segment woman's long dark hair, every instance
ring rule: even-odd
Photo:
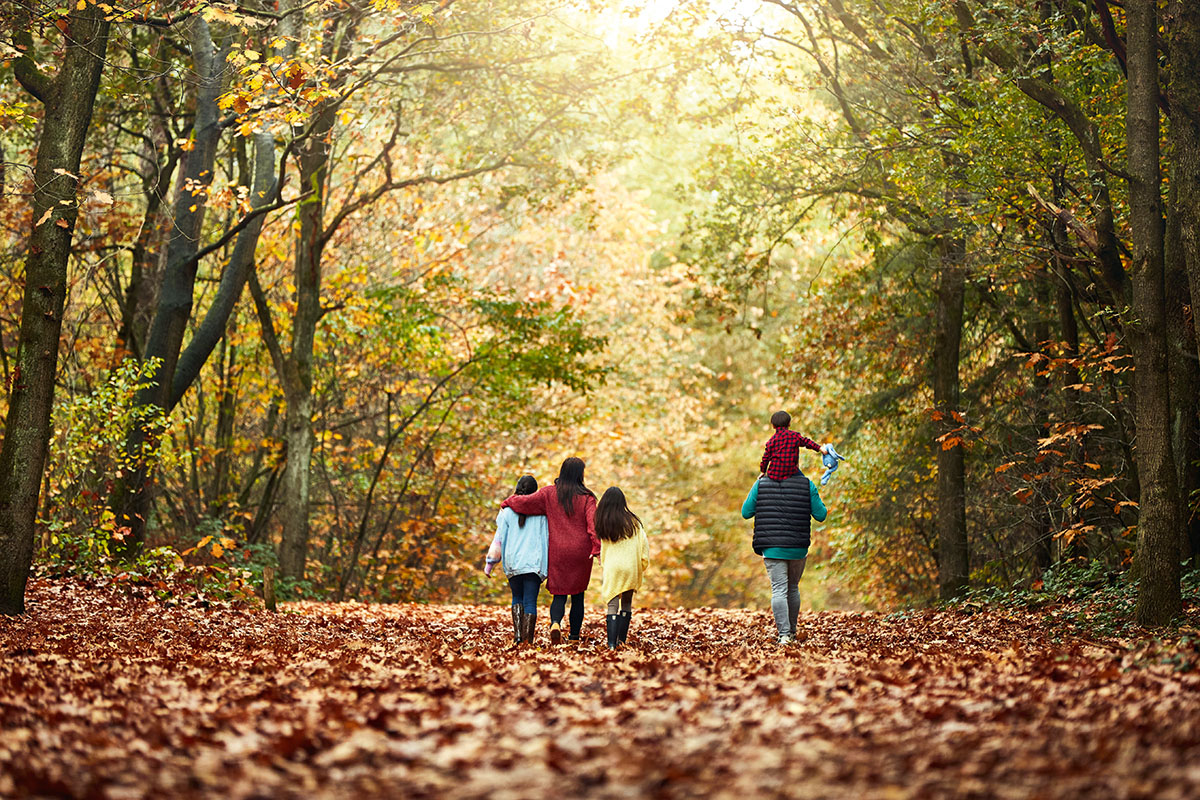
[[[595,497],[594,493],[584,485],[584,476],[585,462],[577,457],[568,457],[561,465],[559,477],[554,481],[558,501],[568,517],[573,516],[575,495],[585,495]]]
[[[629,509],[625,496],[619,488],[614,486],[607,489],[598,503],[595,518],[595,530],[598,537],[603,541],[617,542],[634,536],[641,525],[641,519]]]
[[[514,495],[528,495],[538,491],[538,484],[535,478],[530,475],[524,475],[518,481],[514,491]],[[524,514],[518,514],[518,525],[522,529],[528,516]]]

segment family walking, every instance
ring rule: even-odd
[[[568,640],[579,641],[584,617],[584,594],[589,585],[594,558],[599,557],[603,573],[602,600],[609,605],[606,620],[608,646],[613,649],[626,641],[631,621],[633,593],[641,588],[643,574],[649,563],[649,544],[641,521],[628,507],[623,491],[611,486],[599,501],[584,483],[584,460],[572,457],[565,460],[553,485],[539,489],[533,476],[522,476],[514,493],[501,504],[496,534],[486,560],[485,572],[489,574],[497,563],[502,563],[513,594],[513,622],[516,642],[533,642],[536,624],[538,592],[544,579],[553,598],[550,608],[550,643],[562,642],[562,621],[570,598]]]
[[[584,596],[590,581],[593,562],[598,556],[602,571],[601,599],[606,605],[607,647],[614,648],[626,643],[630,626],[634,593],[641,588],[649,560],[649,542],[640,518],[629,509],[623,490],[611,486],[598,501],[584,482],[585,462],[573,456],[565,460],[553,485],[540,488],[532,475],[519,478],[513,494],[501,503],[496,533],[486,557],[485,571],[489,576],[497,564],[502,564],[512,592],[512,616],[515,644],[534,642],[540,586],[544,580],[553,599],[550,606],[550,640],[553,645],[562,642],[562,624],[569,598],[568,641],[580,640],[584,613]],[[798,454],[801,447],[821,452],[826,471],[821,483],[825,484],[843,458],[829,445],[820,445],[790,429],[791,416],[781,410],[770,418],[775,432],[766,445],[760,467],[760,473],[742,506],[742,518],[754,520],[753,550],[762,557],[771,586],[771,605],[781,646],[794,642],[800,601],[798,584],[804,570],[811,541],[811,520],[824,521],[827,513],[816,484],[799,471]]]

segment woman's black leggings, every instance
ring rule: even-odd
[[[571,601],[571,606],[569,618],[569,637],[576,640],[580,635],[584,612],[584,593],[570,595]],[[568,595],[554,595],[550,607],[550,619],[552,623],[562,621]]]

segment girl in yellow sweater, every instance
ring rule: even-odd
[[[601,543],[602,597],[607,604],[606,627],[609,648],[615,648],[626,641],[631,619],[633,593],[641,587],[644,572],[649,564],[649,550],[647,536],[639,518],[628,508],[625,496],[618,487],[609,487],[597,505],[595,516],[595,531]]]

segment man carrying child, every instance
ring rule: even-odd
[[[754,520],[753,549],[763,560],[771,587],[771,605],[780,645],[789,645],[796,641],[798,614],[800,603],[798,584],[804,571],[811,540],[811,520],[825,521],[827,512],[816,485],[798,469],[798,452],[801,446],[824,454],[827,448],[789,429],[791,418],[787,412],[777,411],[770,418],[776,432],[767,443],[760,466],[761,475],[754,483],[742,507],[742,518]]]

